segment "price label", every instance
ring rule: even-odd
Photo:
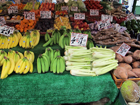
[[[42,19],[46,19],[44,18],[49,19],[51,18],[51,11],[40,11],[40,15]]]
[[[102,14],[101,17],[102,22],[103,21],[109,19],[110,19],[110,22],[114,21],[113,20],[113,16],[109,15],[106,15]]]
[[[18,13],[18,6],[10,6],[10,8],[8,10],[8,14],[17,13]]]
[[[6,24],[5,18],[3,16],[1,17],[0,18],[0,26],[4,25],[5,24]]]
[[[128,45],[124,43],[123,43],[116,52],[116,53],[122,55],[120,56],[125,56],[131,47]]]
[[[135,14],[131,13],[127,15],[127,21],[135,19],[136,20],[138,19],[133,15]]]
[[[0,0],[1,3],[5,3],[7,1],[3,0]]]
[[[85,18],[85,13],[74,13],[74,19],[77,20],[84,20]]]
[[[28,20],[35,20],[35,12],[24,12],[24,18]]]
[[[70,44],[72,46],[81,46],[86,47],[87,42],[88,38],[88,35],[87,34],[75,33],[71,33],[71,37]]]
[[[10,27],[6,25],[2,26],[0,26],[0,34],[7,36],[10,36],[11,33],[12,35],[14,31],[14,27]]]
[[[96,24],[98,24],[98,30],[100,30],[104,28],[108,28],[106,27],[110,26],[110,19],[108,19],[104,21],[100,21]]]
[[[97,9],[90,9],[90,16],[99,16],[99,10]]]
[[[68,11],[68,6],[61,6],[61,10],[64,11]]]
[[[71,9],[71,11],[77,11],[78,9],[78,7],[76,7],[72,6]]]
[[[15,0],[15,4],[20,4],[21,3],[20,0]]]

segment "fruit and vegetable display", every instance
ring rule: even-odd
[[[76,20],[72,23],[72,27],[75,29],[85,30],[89,30],[89,24],[88,26],[87,22],[83,22],[82,20]]]
[[[55,7],[55,4],[53,3],[42,3],[39,8],[40,11],[54,11]]]

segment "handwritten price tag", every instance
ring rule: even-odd
[[[1,17],[0,18],[0,26],[4,25],[5,24],[6,24],[5,18],[3,16]]]
[[[24,12],[24,18],[28,20],[35,20],[35,13],[33,12]]]
[[[87,34],[75,33],[71,33],[71,37],[70,44],[72,46],[81,46],[86,47],[88,36]]]
[[[102,14],[101,17],[102,22],[103,21],[107,19],[110,19],[111,23],[113,20],[113,16],[109,15],[106,15]]]
[[[17,13],[18,13],[18,6],[10,6],[10,8],[8,10],[8,14]]]
[[[98,16],[99,14],[99,10],[97,9],[90,9],[90,16]]]
[[[64,11],[68,11],[68,6],[61,6],[61,10]]]
[[[78,9],[78,7],[76,7],[72,6],[71,9],[71,11],[77,11]]]
[[[108,19],[104,21],[100,21],[96,24],[98,24],[98,30],[100,30],[104,28],[108,28],[106,27],[110,26],[110,19]]]
[[[135,14],[131,13],[127,15],[127,21],[135,19],[136,20],[138,19],[133,15]]]
[[[74,19],[77,20],[84,20],[85,18],[85,13],[74,13]]]
[[[15,4],[20,4],[21,3],[20,0],[15,0]]]
[[[14,31],[14,27],[10,27],[6,25],[2,26],[0,26],[0,34],[7,36],[10,36],[11,33],[12,35]]]
[[[123,43],[116,52],[116,53],[122,55],[120,56],[125,56],[131,47],[128,45],[124,43]]]
[[[46,19],[44,18],[49,19],[51,18],[51,11],[40,11],[40,15],[42,19]]]

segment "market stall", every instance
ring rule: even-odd
[[[66,2],[62,1],[57,1],[57,3],[53,3],[50,1],[45,0],[41,3],[36,1],[32,1],[24,3],[19,0],[15,0],[15,4],[8,0],[7,2],[3,0],[0,5],[0,72],[1,70],[0,77],[0,104],[4,105],[9,104],[13,105],[25,104],[23,105],[31,104],[35,105],[37,104],[41,105],[48,104],[64,104],[87,103],[99,101],[104,98],[108,98],[110,100],[106,104],[110,105],[123,103],[119,102],[121,99],[127,102],[139,102],[140,92],[139,88],[140,72],[139,65],[140,67],[140,32],[140,20],[136,19],[135,14],[127,12],[127,9],[124,9],[121,4],[115,1],[111,2],[110,1],[84,0],[86,1],[78,0],[76,1],[70,0]],[[130,96],[126,93],[132,94]],[[136,0],[134,4],[136,4]]]

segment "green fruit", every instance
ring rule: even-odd
[[[139,87],[134,81],[128,80],[124,82],[121,87],[121,92],[124,99],[129,102],[137,102],[139,99],[140,95],[140,91]]]

